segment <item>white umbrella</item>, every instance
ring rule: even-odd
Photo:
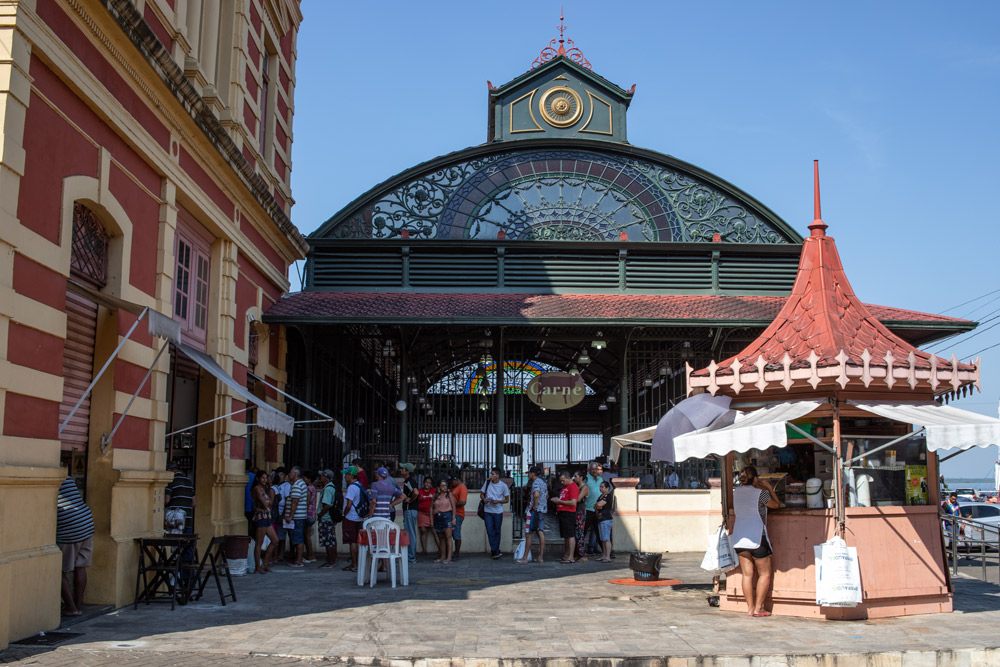
[[[732,412],[729,408],[732,399],[727,396],[714,396],[710,394],[699,394],[681,401],[660,419],[653,436],[650,461],[675,461],[674,438],[683,434],[708,426],[724,415]]]

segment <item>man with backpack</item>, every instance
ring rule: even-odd
[[[352,466],[342,471],[347,486],[345,491],[342,530],[342,538],[345,544],[349,545],[351,560],[350,566],[343,568],[345,571],[358,572],[358,538],[363,520],[369,515],[370,501],[368,493],[358,480],[358,467]]]
[[[331,568],[336,565],[337,557],[336,524],[343,520],[343,499],[335,480],[334,471],[327,469],[319,472],[319,479],[322,486],[320,505],[320,510],[318,514],[318,530],[319,544],[326,549],[326,561],[318,567],[325,568]]]

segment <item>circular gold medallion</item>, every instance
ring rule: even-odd
[[[539,104],[540,112],[545,121],[554,127],[569,127],[578,121],[582,114],[582,100],[577,92],[567,87],[554,87],[545,92],[541,97]]]

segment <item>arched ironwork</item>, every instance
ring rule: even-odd
[[[485,395],[495,394],[497,390],[496,374],[497,362],[485,355],[479,362],[466,365],[448,374],[429,388],[427,394],[452,394]],[[506,360],[504,364],[504,394],[523,394],[529,382],[538,375],[549,372],[555,372],[563,370],[553,365],[537,361],[519,360]],[[592,395],[596,393],[589,386],[585,386],[586,395]]]
[[[84,204],[78,202],[74,203],[71,255],[71,272],[76,277],[81,278],[98,287],[104,287],[107,283],[109,247],[109,235],[94,213]]]
[[[413,172],[327,222],[314,236],[343,239],[477,239],[611,241],[709,242],[717,235],[722,242],[764,244],[798,242],[783,224],[723,187],[672,165],[612,150],[558,148],[521,150],[472,155]]]

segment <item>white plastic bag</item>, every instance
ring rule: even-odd
[[[525,558],[526,546],[525,541],[523,538],[518,544],[514,552],[514,560],[520,560]],[[526,558],[527,561],[531,561],[532,557],[530,552],[528,552]]]
[[[847,546],[843,539],[834,537],[824,543],[814,547],[816,587],[816,599],[818,605],[832,607],[853,607],[862,602],[862,593],[859,567],[856,548]]]
[[[252,537],[251,539],[248,550],[246,561],[247,571],[253,572],[256,568],[255,555],[254,556],[255,546],[255,541]]]
[[[724,525],[720,525],[717,531],[709,537],[709,544],[700,567],[707,571],[719,573],[735,568],[738,563],[738,558],[732,547],[729,535]]]
[[[266,533],[261,544],[261,548],[262,552],[266,551],[271,541],[268,535]]]

